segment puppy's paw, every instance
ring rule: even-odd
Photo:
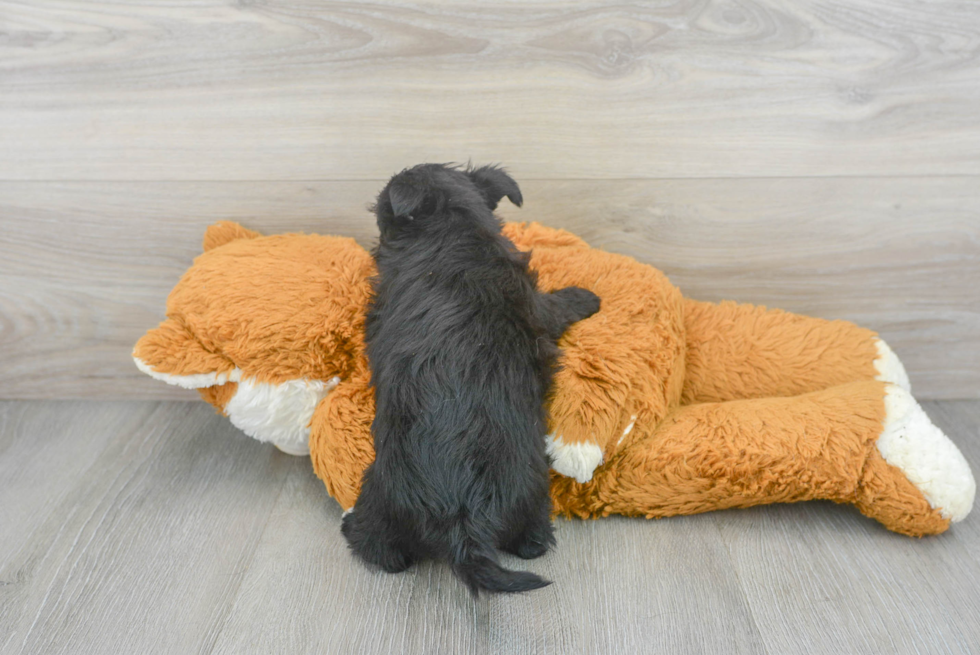
[[[390,549],[376,563],[377,566],[387,573],[399,573],[405,571],[414,564],[414,560],[405,552],[394,549]]]
[[[561,296],[567,310],[572,317],[573,321],[582,320],[591,316],[600,310],[601,300],[597,295],[586,289],[578,287],[567,287],[555,293]]]
[[[357,515],[352,509],[342,516],[341,531],[353,553],[370,567],[375,567],[389,573],[399,573],[409,568],[414,562],[414,558],[404,549],[399,547],[383,530],[379,525],[365,520]]]
[[[533,559],[543,556],[555,544],[554,529],[549,519],[547,522],[522,534],[510,544],[501,549],[523,559]]]
[[[524,559],[534,559],[543,556],[550,548],[549,544],[528,540],[509,548],[505,551]]]

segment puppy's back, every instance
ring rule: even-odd
[[[446,559],[471,590],[522,591],[550,584],[534,574],[504,570],[496,561],[496,547],[517,537],[531,515],[546,522],[545,549],[551,537],[548,463],[544,449],[544,398],[557,348],[535,321],[536,288],[524,257],[500,233],[500,224],[490,211],[504,194],[520,200],[519,192],[478,186],[472,173],[435,168],[396,175],[379,197],[377,209],[381,240],[374,253],[379,273],[367,322],[368,354],[376,397],[375,441],[376,460],[366,473],[354,513],[345,517],[344,532],[356,553],[387,570],[400,570],[420,558]]]

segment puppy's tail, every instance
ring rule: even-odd
[[[452,558],[451,563],[454,572],[467,586],[474,596],[478,596],[481,590],[494,593],[512,593],[528,591],[548,586],[552,583],[535,574],[524,571],[513,571],[503,568],[496,560],[496,553],[483,547],[468,538],[461,548],[453,548],[457,557]]]

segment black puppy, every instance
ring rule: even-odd
[[[535,276],[528,270],[529,255],[520,253],[501,232],[501,223],[492,213],[504,195],[519,207],[523,199],[515,181],[495,166],[463,170],[444,165],[422,164],[392,177],[374,206],[381,237],[373,254],[379,269],[367,318],[367,350],[376,397],[376,417],[372,426],[377,459],[365,472],[361,493],[352,512],[344,517],[342,531],[353,551],[366,562],[397,573],[422,558],[445,559],[472,591],[519,592],[550,584],[532,573],[507,571],[497,563],[497,547],[526,559],[542,556],[555,541],[550,517],[549,474],[544,437],[547,425],[544,405],[558,351],[556,341],[570,324],[599,311],[599,297],[575,286],[548,294],[537,292]]]

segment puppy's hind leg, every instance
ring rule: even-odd
[[[354,508],[343,516],[341,531],[353,553],[369,565],[378,567],[389,573],[398,573],[410,567],[414,560],[410,552],[404,545],[386,509],[386,505],[373,479],[375,465],[371,465],[365,472],[361,493],[357,500]]]
[[[548,495],[535,511],[525,518],[521,529],[506,543],[502,545],[501,550],[524,559],[533,559],[542,556],[556,543],[553,525],[551,521],[551,499]]]
[[[377,567],[389,573],[398,573],[404,571],[414,563],[414,559],[408,550],[402,546],[396,538],[387,521],[377,516],[369,516],[364,512],[350,511],[343,517],[341,530],[352,551],[368,565]]]
[[[600,310],[601,301],[599,297],[589,290],[578,287],[568,287],[549,293],[538,294],[539,300],[538,313],[541,320],[545,322],[550,335],[557,340],[572,323],[588,318]]]

